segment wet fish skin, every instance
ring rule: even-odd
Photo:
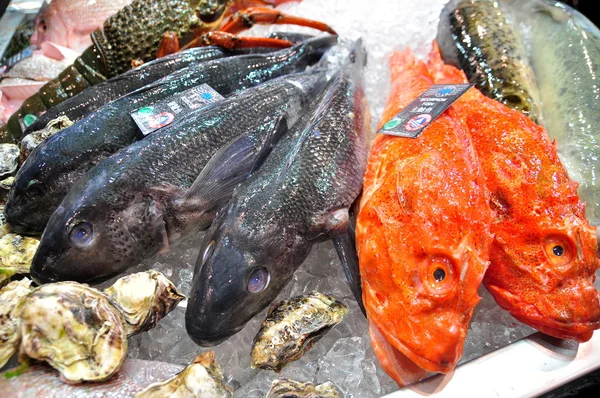
[[[187,201],[188,190],[215,153],[232,140],[249,143],[252,150],[266,150],[267,140],[281,128],[283,133],[295,121],[312,96],[321,91],[326,81],[326,71],[317,71],[278,78],[197,111],[175,125],[171,125],[122,150],[100,163],[75,184],[52,216],[42,236],[40,246],[33,260],[31,274],[37,283],[65,280],[93,282],[107,279],[142,261],[161,250],[165,250],[182,235],[209,227],[216,211],[231,194],[225,195],[222,188],[234,172],[236,161],[220,170],[212,186],[207,186],[207,195]],[[70,237],[73,228],[83,222],[93,231],[87,245],[78,245]]]
[[[442,11],[438,28],[437,41],[445,62],[464,70],[471,83],[475,83],[478,89],[484,94],[522,112],[536,122],[540,118],[538,89],[518,34],[518,28],[510,23],[500,3],[494,0],[451,0]]]
[[[186,313],[186,327],[188,334],[197,344],[205,346],[217,344],[239,331],[249,320],[272,302],[310,252],[313,243],[328,239],[346,231],[348,223],[348,209],[359,194],[368,150],[370,117],[363,87],[363,68],[367,57],[359,40],[351,55],[350,61],[332,82],[319,104],[294,126],[294,132],[281,141],[260,169],[248,180],[239,186],[230,202],[216,218],[206,238],[205,246],[198,259]],[[269,274],[267,287],[259,293],[249,293],[248,284],[254,273]]]
[[[143,137],[130,115],[133,111],[188,88],[205,83],[223,95],[258,84],[274,77],[303,70],[308,65],[315,63],[327,49],[337,43],[336,35],[313,39],[288,49],[268,54],[257,54],[210,61],[178,71],[164,79],[110,103],[74,125],[61,131],[38,146],[20,168],[7,202],[6,213],[8,222],[18,231],[25,233],[41,232],[52,214],[71,187],[85,172],[107,157]]]
[[[135,69],[96,85],[92,86],[73,97],[53,107],[40,116],[23,132],[23,136],[44,128],[51,121],[61,116],[66,116],[74,122],[80,120],[105,104],[170,74],[193,64],[234,55],[239,55],[250,52],[246,50],[226,50],[219,47],[210,46],[189,49],[151,61]]]
[[[592,225],[600,226],[600,165],[598,161],[600,157],[600,70],[600,31],[580,13],[562,3],[555,1],[518,3],[521,7],[534,7],[525,10],[531,30],[531,57],[539,88],[544,110],[544,124],[549,135],[557,140],[557,152],[570,177],[579,182],[578,193],[582,201],[586,202],[586,217]]]
[[[374,351],[383,369],[401,386],[422,379],[430,372],[448,373],[454,369],[461,357],[473,310],[480,299],[478,291],[489,263],[489,251],[492,240],[490,229],[493,218],[489,205],[489,192],[485,186],[485,178],[469,136],[468,129],[451,107],[429,124],[422,134],[413,139],[378,133],[373,142],[365,175],[356,228],[356,238],[364,302],[369,322],[369,332]],[[416,98],[434,84],[433,77],[425,64],[415,58],[409,47],[401,52],[395,52],[390,56],[391,90],[379,127],[383,127]]]
[[[497,303],[517,319],[551,336],[585,342],[592,337],[593,331],[600,328],[600,304],[597,290],[594,285],[595,275],[600,265],[597,255],[598,246],[595,227],[591,226],[585,217],[583,204],[577,194],[577,183],[570,179],[556,152],[556,146],[549,138],[544,129],[519,113],[471,89],[451,105],[467,125],[490,191],[490,204],[496,216],[491,228],[494,238],[490,251],[490,265],[482,281]],[[429,61],[435,71],[435,82],[442,84],[464,83],[467,79],[461,71],[449,65],[445,65],[434,47]]]

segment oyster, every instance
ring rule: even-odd
[[[12,175],[17,171],[19,154],[19,149],[16,145],[12,144],[0,144],[0,181]]]
[[[0,181],[0,204],[5,204],[7,199],[8,193],[13,185],[15,180],[14,176],[10,176]],[[2,213],[4,209],[2,207]]]
[[[17,350],[20,339],[20,332],[19,327],[20,319],[17,315],[22,301],[32,290],[31,285],[31,280],[25,278],[19,281],[13,281],[0,290],[0,367],[1,369]]]
[[[164,397],[177,398],[222,398],[233,397],[232,390],[223,384],[223,376],[220,367],[214,362],[214,352],[208,351],[197,356],[193,363],[189,365],[180,373],[172,378],[162,382],[152,384],[140,393],[136,394],[136,398],[160,398]]]
[[[342,396],[333,383],[329,381],[315,386],[313,383],[309,382],[305,383],[283,378],[274,380],[268,393],[267,394],[266,398],[341,398]]]
[[[25,237],[11,233],[7,233],[6,226],[0,226],[0,286],[14,274],[28,274],[33,257],[39,244],[39,239],[29,237]]]
[[[8,223],[7,222],[4,212],[4,206],[0,204],[0,238],[9,233],[11,232],[10,227]],[[0,284],[1,286],[1,281]]]
[[[256,336],[253,343],[251,357],[251,364],[252,368],[270,369],[278,372],[286,365],[300,358],[328,331],[342,320],[343,316],[347,314],[348,310],[346,306],[332,297],[314,291],[307,295],[291,298],[271,307]]]
[[[41,286],[33,290],[23,301],[20,313],[22,338],[20,348],[20,354],[34,359],[45,361],[60,372],[63,380],[75,383],[83,381],[100,381],[108,379],[119,370],[125,358],[127,347],[127,337],[123,317],[119,310],[104,293],[85,285],[73,282],[61,282]]]
[[[36,146],[49,137],[61,130],[74,124],[67,116],[61,116],[49,122],[44,129],[29,134],[24,137],[20,144],[20,159],[21,163],[27,158]]]
[[[159,320],[175,308],[178,303],[186,297],[178,292],[174,284],[161,273],[151,270],[144,272],[136,273],[119,279],[110,287],[103,290],[120,309],[125,319],[128,336],[153,328]]]

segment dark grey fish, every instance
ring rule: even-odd
[[[323,53],[337,42],[337,35],[312,39],[287,49],[268,54],[245,55],[210,61],[189,67],[108,104],[79,122],[59,132],[39,145],[26,160],[19,171],[7,202],[6,211],[7,221],[20,233],[38,233],[42,231],[51,215],[70,188],[83,174],[107,157],[143,137],[129,113],[191,87],[206,83],[222,95],[226,95],[238,90],[253,86],[275,77],[303,70],[320,59]]]
[[[73,122],[81,119],[107,103],[155,81],[175,71],[196,63],[240,54],[240,52],[227,51],[219,47],[212,46],[190,49],[148,62],[140,67],[88,88],[77,95],[57,105],[38,117],[33,123],[24,130],[23,136],[42,129],[51,121],[61,116],[66,116]]]
[[[326,83],[326,71],[316,71],[282,77],[244,91],[230,98],[212,104],[191,114],[180,122],[169,126],[127,147],[100,163],[75,184],[52,216],[42,236],[40,247],[34,257],[31,274],[37,283],[65,280],[85,282],[106,280],[162,250],[166,250],[182,236],[208,227],[218,209],[227,203],[236,185],[247,177],[262,161],[275,143],[299,117],[312,97],[321,92]]]
[[[264,164],[252,177],[238,187],[230,202],[215,219],[196,265],[194,280],[186,313],[186,329],[191,338],[200,345],[214,345],[236,333],[255,315],[268,306],[291,279],[294,272],[307,256],[313,244],[345,233],[349,223],[349,208],[361,190],[363,175],[366,165],[370,135],[368,106],[364,92],[363,73],[366,56],[360,40],[350,53],[349,60],[335,77],[310,117],[304,118],[294,126],[293,131],[278,144]]]
[[[512,108],[520,111],[536,122],[539,118],[539,97],[533,74],[529,65],[519,35],[517,26],[512,24],[499,1],[492,0],[451,0],[441,12],[437,36],[437,41],[444,61],[463,70],[469,79],[484,95],[497,100]]]

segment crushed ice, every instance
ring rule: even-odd
[[[346,398],[359,397],[380,397],[396,390],[397,386],[383,371],[376,360],[368,335],[367,324],[345,282],[342,268],[330,242],[314,246],[310,256],[296,273],[294,279],[280,295],[279,300],[315,290],[332,295],[346,304],[351,311],[341,323],[322,338],[304,357],[284,368],[280,374],[250,368],[250,346],[261,322],[265,317],[265,312],[258,315],[239,333],[218,346],[212,348],[230,386],[235,389],[236,396],[263,398],[275,378],[289,377],[299,381],[319,383],[330,380],[341,390]],[[358,1],[336,0],[305,0],[300,3],[287,3],[280,7],[283,11],[329,23],[345,39],[363,38],[369,57],[366,73],[367,89],[374,127],[382,114],[389,90],[388,56],[391,51],[410,45],[419,57],[425,58],[436,33],[439,14],[446,1],[382,0]],[[155,329],[131,338],[128,358],[156,360],[185,365],[189,364],[203,349],[194,344],[186,333],[184,323],[185,308],[179,307],[159,323]],[[489,294],[482,288],[479,293],[483,298],[475,311],[465,346],[463,362],[502,347],[532,333],[532,329],[521,324],[495,304]],[[162,272],[174,282],[183,293],[189,293],[193,269],[199,249],[201,236],[184,241],[165,256],[158,256],[130,272],[134,272],[150,267]],[[256,26],[249,33],[263,36],[274,31],[314,32],[310,29],[284,26]]]

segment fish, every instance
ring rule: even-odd
[[[437,40],[443,58],[446,63],[463,69],[471,82],[484,94],[522,112],[535,121],[540,121],[539,94],[534,75],[529,64],[517,27],[511,19],[510,13],[506,12],[501,2],[493,0],[450,0],[442,10],[438,27]]]
[[[52,42],[61,46],[82,52],[92,44],[90,34],[97,29],[102,29],[103,22],[133,0],[123,0],[119,1],[109,0],[53,0],[36,18],[34,31],[30,39],[30,43],[39,47],[46,42]]]
[[[229,203],[217,216],[207,234],[196,265],[185,318],[187,332],[194,342],[202,346],[218,344],[239,331],[254,316],[270,305],[308,255],[314,243],[327,240],[345,233],[349,220],[348,210],[360,192],[370,136],[370,114],[364,90],[364,67],[367,56],[360,40],[353,45],[346,63],[335,75],[322,97],[316,98],[307,113],[279,143],[259,170],[237,188]]]
[[[72,126],[59,132],[34,149],[17,173],[15,184],[10,192],[6,206],[7,219],[14,229],[23,233],[41,233],[51,215],[74,183],[90,169],[112,154],[144,137],[130,113],[189,88],[205,83],[222,95],[228,95],[236,91],[253,86],[275,77],[304,70],[306,66],[316,63],[324,52],[337,42],[337,36],[326,36],[309,40],[287,49],[267,54],[256,54],[209,61],[175,72],[163,80],[151,84],[106,105]]]
[[[482,282],[498,304],[518,320],[550,336],[584,342],[591,338],[594,330],[600,328],[600,305],[597,292],[594,286],[595,274],[600,265],[597,253],[596,230],[585,217],[585,206],[577,196],[577,183],[571,179],[556,153],[556,144],[552,142],[544,129],[520,113],[484,96],[473,87],[451,106],[467,125],[490,192],[490,205],[495,214],[492,230],[494,238],[490,251],[490,265]],[[436,83],[463,83],[468,80],[461,71],[443,62],[435,45],[429,59]]]
[[[317,291],[314,291],[306,295],[299,296],[284,300],[270,308],[266,317],[253,341],[251,353],[251,367],[272,370],[279,372],[288,364],[299,359],[314,346],[318,340],[339,323],[348,312],[348,308],[342,303],[334,298]]]
[[[165,252],[183,236],[207,228],[218,209],[226,204],[236,186],[258,167],[271,148],[300,116],[309,99],[321,91],[326,83],[326,70],[280,77],[193,112],[184,119],[152,134],[109,157],[88,172],[84,177],[77,181],[49,220],[32,263],[31,276],[38,284],[64,280],[87,282],[99,282],[116,275],[160,251]]]
[[[384,370],[401,386],[425,377],[428,372],[449,373],[461,358],[468,327],[474,308],[479,301],[478,289],[489,264],[489,249],[492,242],[491,225],[493,218],[488,202],[489,196],[484,177],[466,127],[453,110],[448,110],[429,123],[421,135],[413,139],[380,133],[374,138],[364,179],[356,227],[356,240],[363,294],[373,348]],[[390,61],[392,87],[379,127],[383,126],[408,104],[435,83],[424,62],[416,60],[409,47],[402,52],[393,52]]]
[[[83,118],[106,104],[170,74],[194,64],[211,60],[222,58],[233,55],[240,55],[250,52],[246,49],[236,50],[228,50],[213,46],[190,49],[175,53],[146,63],[137,68],[88,88],[78,94],[55,106],[36,118],[23,132],[23,137],[46,127],[48,123],[61,116],[66,116],[74,122]]]
[[[591,225],[600,226],[600,166],[597,161],[600,156],[600,84],[600,30],[580,13],[561,2],[553,1],[537,2],[514,3],[519,6],[514,14],[522,18],[526,15],[531,45],[531,57],[533,69],[537,80],[544,113],[543,124],[551,138],[556,139],[558,156],[567,170],[570,177],[579,183],[578,193],[581,200],[586,203],[585,215]]]

